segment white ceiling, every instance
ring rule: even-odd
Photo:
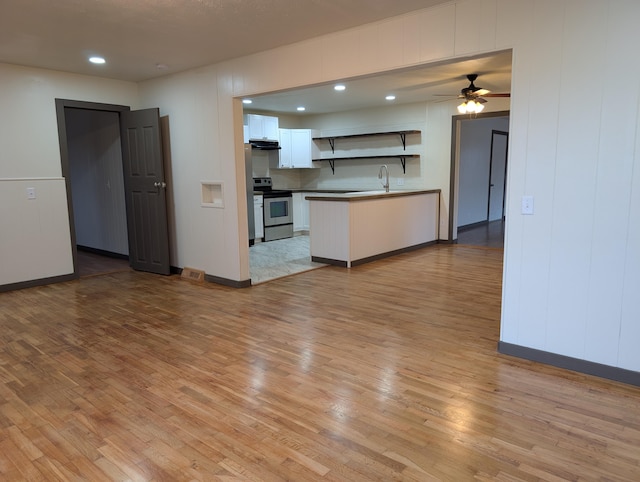
[[[0,62],[137,82],[250,54],[443,3],[447,0],[99,0],[0,0]],[[346,81],[347,90],[338,95],[327,85],[253,98],[252,110],[296,113],[295,106],[305,105],[308,114],[348,110],[385,104],[384,95],[394,93],[398,103],[440,100],[433,94],[451,94],[452,98],[469,84],[464,75],[471,73],[481,74],[476,85],[498,92],[509,92],[511,77],[511,53],[506,52],[491,57],[477,58]],[[103,65],[92,65],[87,60],[90,55],[101,55],[108,61]]]
[[[140,81],[269,49],[443,3],[448,0],[0,0],[0,62],[51,69],[131,81]],[[87,63],[87,57],[93,54],[104,56],[108,62],[102,67]],[[167,66],[166,70],[157,69],[158,64]]]

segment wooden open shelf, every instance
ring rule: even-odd
[[[313,140],[328,140],[332,149],[332,152],[335,152],[335,139],[342,139],[364,137],[373,137],[395,135],[399,135],[404,148],[406,151],[406,134],[421,134],[421,130],[402,130],[400,131],[393,131],[373,133],[367,133],[346,135],[334,136],[314,137]]]
[[[335,175],[335,161],[346,160],[376,159],[400,159],[403,169],[403,173],[406,173],[406,159],[409,158],[411,159],[420,158],[420,154],[402,154],[398,155],[392,155],[370,156],[339,157],[331,158],[313,159],[313,161],[328,161],[333,172]]]

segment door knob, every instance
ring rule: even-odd
[[[166,188],[166,183],[164,182],[155,182],[154,185],[154,187],[159,188]]]

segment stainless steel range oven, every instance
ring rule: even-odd
[[[269,241],[279,239],[293,237],[293,217],[292,192],[288,190],[276,190],[272,189],[272,185],[271,178],[266,178],[254,178],[254,190],[263,192],[264,205],[264,240]]]

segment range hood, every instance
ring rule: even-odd
[[[258,140],[250,139],[249,142],[253,149],[264,150],[279,150],[280,148],[279,143],[276,141]]]

